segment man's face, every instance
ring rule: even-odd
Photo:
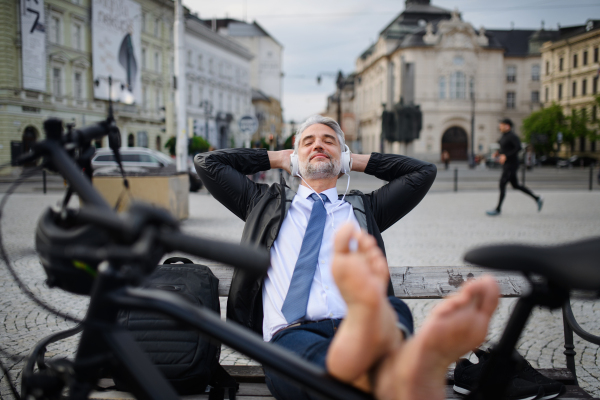
[[[341,146],[334,130],[327,126],[322,124],[315,124],[306,129],[302,134],[298,146],[298,156],[300,173],[304,178],[311,179],[323,179],[335,177],[339,175],[341,168],[340,160],[341,156]]]
[[[505,133],[511,130],[511,126],[508,124],[504,123],[500,123],[499,126],[499,130],[503,133]]]

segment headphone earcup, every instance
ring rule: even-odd
[[[351,152],[348,146],[344,145],[346,150],[345,151],[341,153],[341,161],[340,159],[341,167],[341,172],[346,174],[350,173],[352,164]]]
[[[291,174],[293,177],[300,176],[299,171],[298,155],[295,152],[291,154],[290,159],[290,166]]]

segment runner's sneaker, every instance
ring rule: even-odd
[[[460,359],[457,363],[454,372],[454,383],[453,390],[458,393],[466,395],[470,393],[479,383],[484,365],[485,361],[480,358],[480,362],[476,364],[471,363],[468,359]],[[544,397],[544,390],[541,386],[519,378],[513,377],[509,382],[505,395],[505,399],[512,400],[531,400]]]

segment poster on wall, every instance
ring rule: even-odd
[[[20,13],[21,18],[22,58],[22,84],[24,89],[46,92],[46,70],[45,25],[44,0],[31,1],[27,0],[22,0]]]
[[[112,100],[130,104],[141,101],[141,28],[142,12],[141,7],[137,2],[130,0],[92,0],[92,30],[93,68],[94,82],[100,83],[94,86],[94,98],[108,100],[109,96],[109,89],[108,78],[112,77],[111,96]]]

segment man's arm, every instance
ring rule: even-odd
[[[194,159],[194,163],[199,176],[209,192],[221,203],[241,219],[245,221],[251,208],[250,203],[267,190],[268,185],[255,183],[245,176],[261,171],[269,170],[271,166],[267,150],[260,149],[224,149],[196,155]]]
[[[521,144],[520,140],[516,134],[512,134],[512,136],[506,141],[505,145],[501,147],[500,153],[505,155],[508,158],[517,154],[521,149]]]
[[[435,165],[402,155],[373,153],[367,158],[362,158],[357,167],[361,167],[363,162],[367,161],[364,172],[368,174],[389,182],[389,183],[369,194],[374,217],[381,233],[388,228],[412,210],[426,195],[436,177],[437,169]]]

